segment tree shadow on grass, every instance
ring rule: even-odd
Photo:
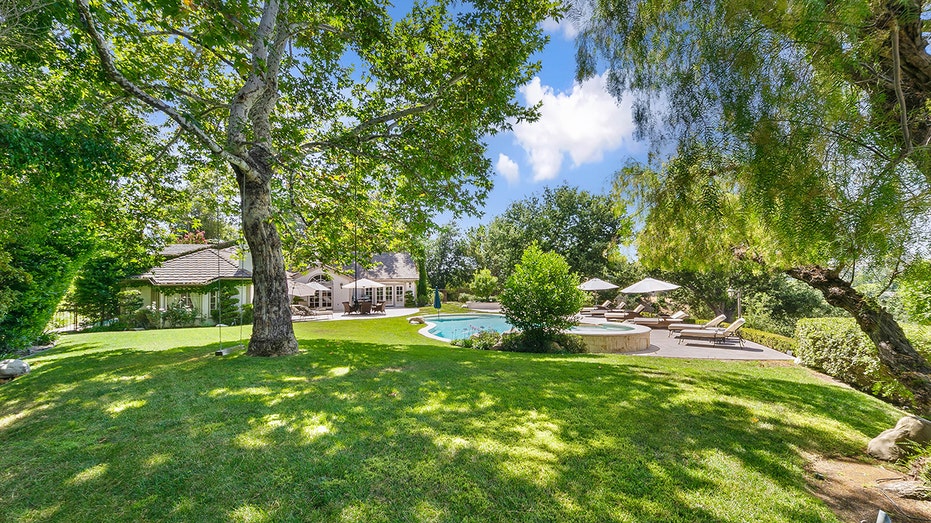
[[[799,382],[744,365],[709,373],[712,367],[589,356],[539,356],[447,349],[431,345],[385,345],[316,339],[301,341],[302,355],[286,358],[213,357],[214,344],[150,352],[122,349],[45,362],[33,374],[0,391],[0,420],[19,411],[27,414],[0,425],[0,437],[7,451],[0,459],[0,487],[12,518],[88,520],[104,513],[117,520],[190,520],[509,521],[597,520],[602,521],[830,521],[830,512],[805,492],[799,452],[842,453],[858,451],[865,437],[889,422],[890,412],[862,394],[825,384]]]

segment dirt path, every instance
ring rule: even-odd
[[[829,506],[841,521],[856,523],[863,522],[872,523],[876,521],[878,510],[882,509],[889,515],[894,523],[919,522],[931,522],[931,502],[901,498],[885,492],[880,488],[883,483],[904,477],[902,473],[882,466],[851,461],[809,456],[806,477],[810,491]]]

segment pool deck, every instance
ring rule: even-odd
[[[624,353],[629,355],[692,359],[739,360],[773,360],[794,361],[794,357],[756,343],[744,340],[743,347],[735,341],[714,344],[700,340],[682,340],[681,344],[678,338],[670,336],[667,330],[661,329],[652,329],[649,348],[642,351]],[[602,318],[585,318],[584,323],[600,324],[607,322]]]

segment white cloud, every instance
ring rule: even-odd
[[[506,179],[509,185],[515,184],[519,179],[519,168],[518,164],[505,154],[499,153],[498,162],[497,160],[496,167],[497,171]]]
[[[630,141],[634,129],[629,102],[625,101],[619,106],[616,101],[605,89],[605,76],[596,76],[580,84],[576,82],[570,92],[555,92],[551,87],[543,85],[538,76],[520,89],[529,106],[542,101],[541,118],[535,122],[521,122],[514,125],[513,131],[519,144],[527,153],[533,172],[534,181],[550,180],[558,176],[566,153],[572,159],[573,167],[601,161],[605,153],[613,151]]]
[[[547,18],[541,23],[541,27],[547,32],[554,33],[562,33],[563,37],[568,40],[574,39],[580,31],[577,23],[568,17],[564,17],[559,21],[557,21],[552,18]]]

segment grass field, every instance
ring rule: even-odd
[[[805,490],[804,454],[860,457],[868,439],[892,425],[901,413],[871,397],[821,381],[805,369],[771,364],[678,360],[610,355],[538,355],[484,352],[455,348],[422,337],[403,318],[303,323],[295,326],[303,353],[285,358],[215,357],[217,329],[197,329],[73,335],[62,339],[58,348],[30,359],[34,372],[0,387],[0,521],[530,521],[836,521],[829,510]],[[239,328],[224,329],[225,340],[238,338]]]

